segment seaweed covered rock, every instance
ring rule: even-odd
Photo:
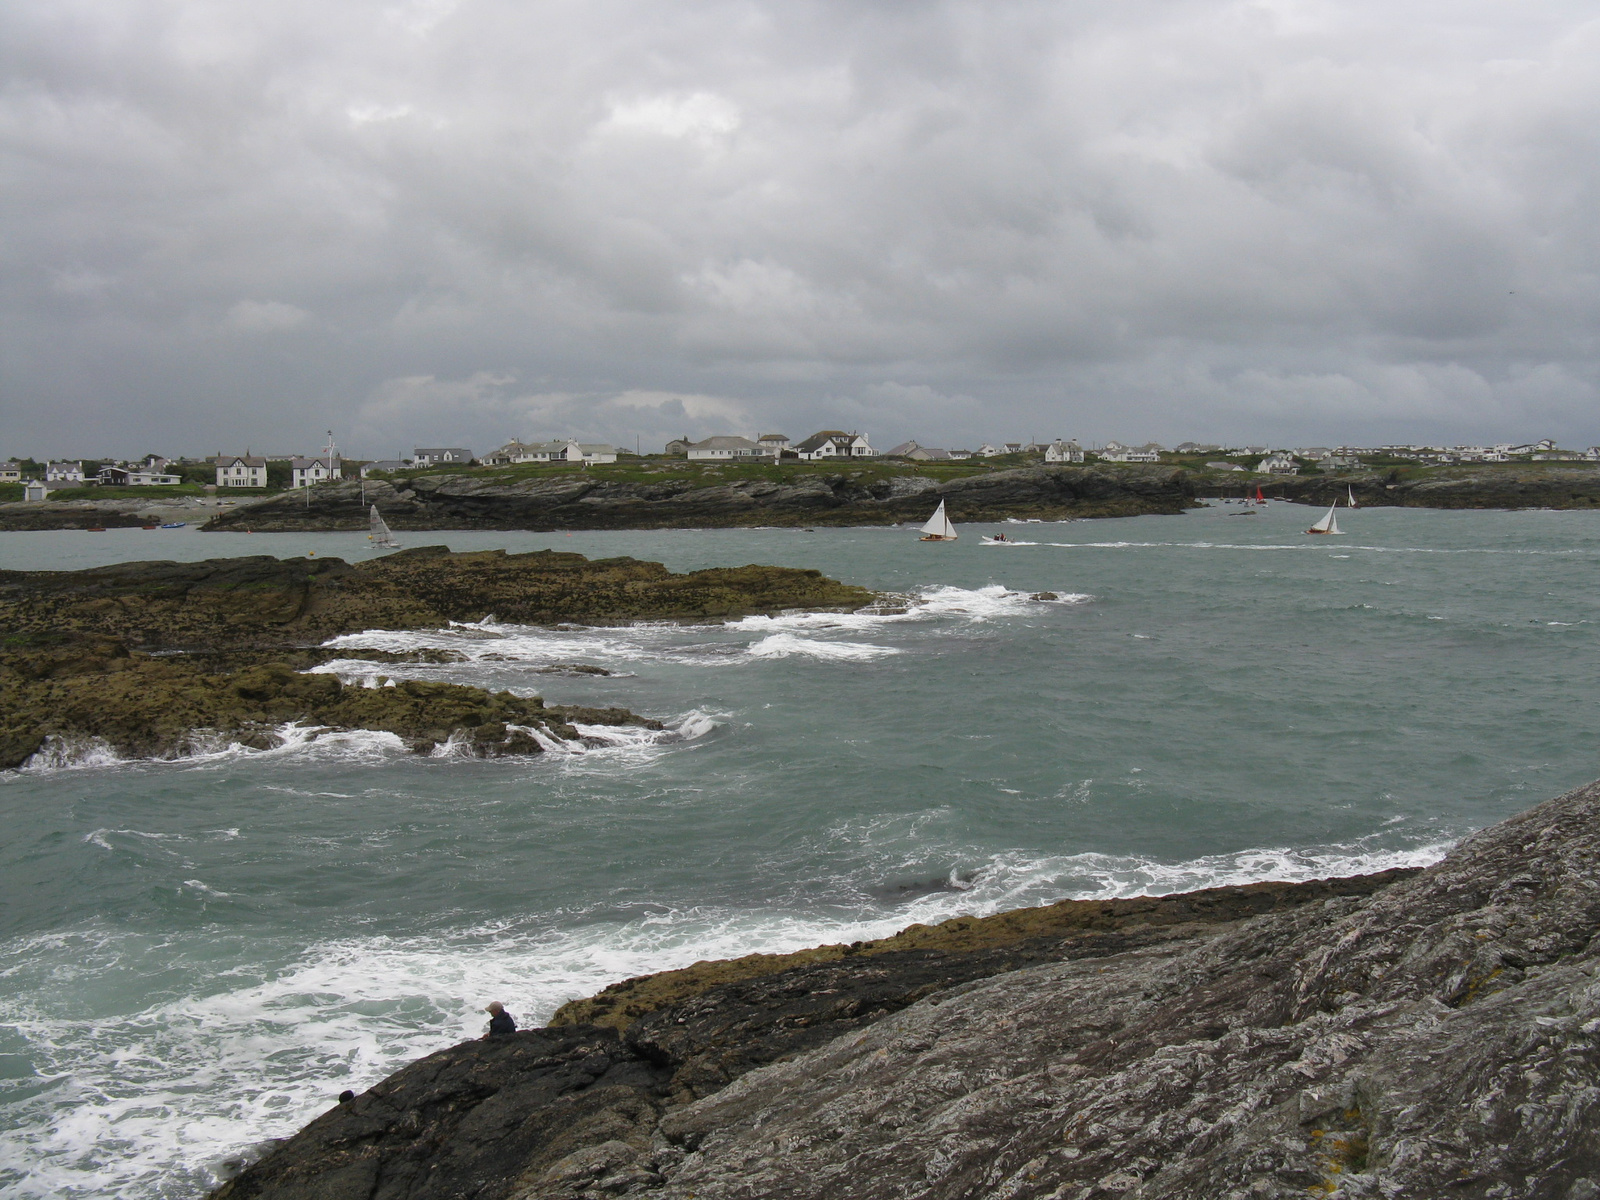
[[[455,554],[442,547],[420,547],[353,566],[337,558],[284,560],[263,556],[195,562],[134,562],[80,571],[0,572],[0,624],[16,647],[85,635],[116,638],[141,649],[302,646],[342,633],[374,628],[415,629],[494,616],[507,622],[615,624],[638,620],[716,620],[793,609],[857,608],[875,599],[871,592],[826,578],[814,570],[750,565],[677,574],[659,564],[627,558],[591,560],[581,555],[548,551],[512,555],[500,550]]]

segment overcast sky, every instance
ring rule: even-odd
[[[330,428],[352,456],[562,435],[658,448],[668,435],[861,428],[882,448],[908,437],[945,447],[1016,438],[1259,441],[1288,445],[1555,437],[1568,446],[1600,443],[1600,195],[1600,10],[1590,3],[1488,0],[1049,0],[1043,3],[547,0],[6,0],[0,22],[0,455],[310,451]]]

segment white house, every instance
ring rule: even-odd
[[[1359,458],[1353,454],[1328,450],[1318,457],[1317,469],[1321,471],[1334,471],[1358,469],[1361,465]]]
[[[948,452],[949,456],[952,460],[968,460],[974,457],[974,452],[966,449],[953,449]]]
[[[79,462],[51,462],[46,465],[46,482],[66,482],[83,483],[85,479],[81,461]]]
[[[1210,469],[1224,471],[1243,472],[1247,469],[1239,464],[1223,461],[1212,461],[1205,463],[1206,468]]]
[[[1100,453],[1101,460],[1126,463],[1156,463],[1160,461],[1161,446],[1152,442],[1136,447],[1130,447],[1114,441],[1106,443]]]
[[[341,459],[338,453],[310,458],[296,457],[291,460],[292,486],[296,488],[311,486],[330,480],[342,477]]]
[[[741,436],[719,435],[688,444],[685,456],[692,461],[713,461],[748,460],[766,457],[775,452],[770,449],[765,449],[759,444]]]
[[[180,476],[146,469],[142,467],[108,465],[100,469],[97,476],[97,483],[102,486],[176,486],[182,483]]]
[[[221,487],[242,487],[263,488],[267,486],[267,459],[260,457],[247,455],[243,456],[219,456],[212,459],[216,469],[216,486]]]
[[[31,502],[44,501],[48,499],[49,488],[46,482],[30,480],[23,483],[24,500]]]
[[[1223,448],[1218,444],[1205,444],[1189,441],[1181,443],[1174,447],[1174,453],[1187,455],[1192,454],[1218,453]]]
[[[0,463],[0,482],[21,482],[21,468],[18,462],[13,460]]]
[[[1044,460],[1048,463],[1084,463],[1085,455],[1080,445],[1075,441],[1057,439],[1048,445],[1044,451]]]
[[[1600,446],[1593,446],[1584,452],[1584,458],[1588,461],[1600,461]]]
[[[414,448],[414,461],[417,466],[428,466],[449,463],[463,464],[470,463],[474,457],[470,449],[458,447],[454,448]]]
[[[757,443],[765,453],[776,455],[790,448],[790,440],[787,435],[776,433],[763,433],[756,439]]]
[[[1286,452],[1280,451],[1266,456],[1259,461],[1255,469],[1256,473],[1264,473],[1280,475],[1294,475],[1298,473],[1299,468],[1293,457]]]
[[[986,458],[998,456],[1004,454],[1005,450],[988,443],[983,443],[975,453],[977,456]]]
[[[866,435],[860,433],[825,430],[813,434],[796,445],[795,450],[800,458],[809,461],[838,458],[857,458],[876,457],[876,452],[870,445]]]
[[[588,463],[613,463],[617,461],[617,447],[607,444],[580,443],[569,439],[565,445],[564,457],[568,461]]]
[[[941,448],[926,447],[912,439],[897,446],[886,452],[886,456],[905,458],[915,461],[948,461],[952,456],[949,452]]]

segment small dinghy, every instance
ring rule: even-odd
[[[1307,534],[1340,535],[1343,532],[1339,529],[1336,518],[1337,500],[1326,514],[1305,531]]]
[[[376,546],[394,549],[400,548],[400,544],[395,540],[390,529],[381,516],[378,508],[375,503],[371,508],[369,522],[370,527],[369,540]]]
[[[186,527],[187,522],[172,522],[162,524],[159,528],[166,529],[178,529]]]
[[[931,518],[920,528],[924,535],[918,540],[926,542],[954,541],[959,536],[947,516],[945,502],[941,501]]]

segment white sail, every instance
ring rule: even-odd
[[[389,546],[397,546],[391,531],[381,516],[378,508],[376,504],[371,506],[369,539],[376,545]]]
[[[921,528],[922,532],[931,537],[955,539],[958,535],[955,529],[946,516],[945,502],[941,501],[931,518]]]
[[[1331,534],[1341,533],[1337,526],[1336,515],[1337,501],[1322,518],[1313,524],[1308,532]]]
[[[1353,495],[1353,488],[1350,488],[1347,484],[1348,502],[1348,507],[1354,509],[1358,507],[1358,505]]]

